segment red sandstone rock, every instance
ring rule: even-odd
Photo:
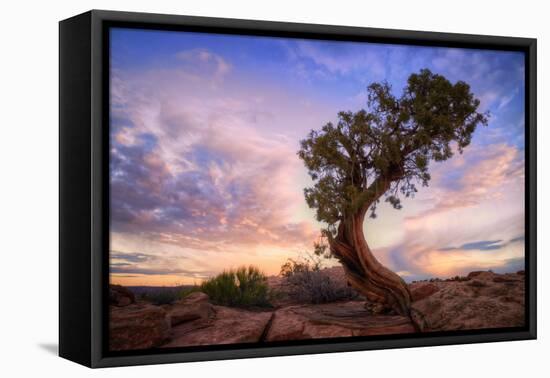
[[[524,326],[525,298],[524,281],[520,275],[514,274],[506,274],[502,275],[489,272],[473,272],[468,276],[473,279],[468,282],[446,282],[438,283],[439,291],[426,298],[417,301],[412,304],[412,316],[416,324],[424,331],[441,331],[517,327]]]
[[[497,276],[493,278],[493,282],[514,282],[523,281],[525,277],[523,276],[525,275],[513,274],[503,274]]]
[[[170,334],[170,326],[165,312],[161,307],[150,305],[135,304],[122,307],[111,306],[110,311],[109,334],[110,332],[109,344],[110,350],[125,350],[146,349],[159,346],[169,338]]]
[[[490,271],[473,271],[475,272],[470,272],[466,277],[472,279],[475,278],[479,280],[492,280],[496,275],[496,274]]]
[[[219,306],[214,306],[215,316],[207,320],[201,319],[189,322],[183,323],[173,328],[173,337],[171,341],[163,345],[163,347],[174,347],[204,345],[231,344],[236,343],[255,343],[260,341],[272,315],[272,312],[257,312]]]
[[[200,292],[193,293],[184,299],[175,303],[168,311],[171,325],[173,327],[182,323],[200,319],[207,321],[214,316],[214,312],[213,305],[208,302],[208,296]]]
[[[128,289],[120,285],[109,285],[109,301],[110,305],[112,305],[120,307],[129,305],[135,302],[135,297],[133,293]]]
[[[419,329],[425,332],[510,327],[518,327],[524,325],[525,294],[524,285],[525,277],[521,273],[501,274],[485,271],[471,272],[466,280],[434,280],[414,283],[410,285],[413,302],[411,310],[412,320],[407,317],[373,312],[364,300],[354,300],[316,305],[301,303],[280,302],[277,310],[261,312],[213,305],[208,302],[208,296],[203,293],[193,293],[183,300],[164,307],[141,304],[126,304],[132,297],[124,295],[126,289],[113,288],[110,328],[111,337],[110,344],[111,350],[124,350],[186,346],[279,341],[413,333]],[[276,277],[272,277],[267,280],[273,290],[285,290],[285,281]],[[326,272],[344,285],[346,280],[341,268],[332,268]]]
[[[276,341],[340,337],[411,333],[415,330],[410,320],[402,316],[380,315],[372,315],[365,308],[363,302],[358,301],[345,302],[315,305],[290,306],[276,311],[272,320],[271,325],[266,334],[266,341]]]
[[[424,299],[440,290],[437,285],[433,283],[425,282],[417,283],[411,286],[411,290],[412,302]]]

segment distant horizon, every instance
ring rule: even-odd
[[[177,284],[149,285],[138,285],[140,284],[132,285],[125,285],[115,282],[111,282],[111,284],[119,285],[130,288],[140,287],[149,288],[168,288],[187,287],[200,286],[201,282],[184,284]],[[437,280],[437,279],[445,281],[444,280],[456,277],[456,275],[452,276],[446,277],[432,277],[420,279],[409,280],[404,277],[405,282],[410,283],[422,281],[428,281],[432,279]],[[516,271],[512,270],[508,271],[493,271],[494,273],[501,274],[515,274],[524,269],[523,268]],[[321,268],[321,270],[341,267],[339,264],[335,266],[325,267]],[[279,274],[266,276],[267,278],[272,277],[283,277]],[[468,276],[467,275],[459,276],[461,277]],[[487,269],[483,271],[488,271]]]
[[[378,259],[408,282],[428,278],[447,278],[475,271],[516,272],[524,269],[525,227],[524,54],[517,52],[399,45],[113,28],[111,32],[110,165],[111,211],[110,234],[110,282],[127,286],[164,286],[189,285],[240,265],[256,265],[268,276],[277,275],[283,262],[311,250],[322,226],[304,200],[303,189],[312,183],[298,155],[299,141],[331,120],[342,110],[356,111],[366,107],[366,86],[373,82],[387,81],[399,97],[409,75],[426,67],[454,82],[464,80],[481,102],[480,111],[490,111],[489,126],[476,129],[471,145],[445,162],[430,162],[431,186],[420,189],[414,199],[405,199],[400,211],[381,201],[376,219],[366,219],[364,229],[366,239]],[[334,260],[325,262],[330,266],[338,265]]]

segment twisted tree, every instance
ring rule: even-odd
[[[322,232],[328,241],[329,253],[338,259],[343,266],[350,284],[371,301],[379,303],[400,314],[409,315],[411,299],[408,287],[401,277],[381,264],[374,256],[364,237],[363,226],[366,213],[375,218],[376,207],[382,196],[396,209],[402,208],[400,197],[412,197],[417,191],[416,184],[427,186],[431,178],[428,169],[430,160],[443,161],[453,157],[453,146],[460,154],[471,141],[472,135],[479,124],[486,125],[488,115],[478,112],[480,101],[473,95],[468,84],[462,81],[453,84],[444,77],[424,69],[417,73],[411,74],[400,98],[394,97],[388,83],[373,83],[368,88],[367,108],[354,112],[339,112],[337,124],[327,123],[320,131],[312,130],[306,139],[302,140],[298,155],[303,161],[314,183],[313,187],[304,189],[305,198],[309,207],[315,209],[317,219],[328,225]]]

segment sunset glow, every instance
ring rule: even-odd
[[[322,226],[304,200],[303,189],[312,183],[297,153],[300,141],[308,132],[334,120],[338,111],[365,108],[366,85],[386,80],[399,95],[408,76],[424,67],[447,77],[450,81],[465,80],[481,102],[481,110],[490,112],[489,126],[476,129],[471,146],[443,163],[430,162],[431,186],[420,189],[415,198],[403,200],[403,209],[396,210],[381,202],[376,219],[368,219],[364,226],[366,239],[380,261],[408,281],[423,278],[452,276],[480,269],[511,273],[524,268],[524,164],[524,59],[521,53],[407,46],[124,29],[111,30],[111,120],[110,131],[111,219],[110,254],[111,282],[126,285],[172,285],[197,283],[222,271],[242,265],[256,265],[268,275],[277,275],[284,261],[311,250]],[[331,259],[326,266],[338,264]]]

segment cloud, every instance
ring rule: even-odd
[[[138,263],[145,262],[155,257],[155,256],[149,254],[139,253],[128,253],[116,251],[110,251],[110,256],[113,261],[119,260],[127,263],[121,263],[119,264]]]
[[[506,242],[501,239],[497,240],[489,240],[470,242],[463,244],[458,247],[444,247],[439,249],[439,251],[465,250],[489,251],[501,249],[513,243],[523,242],[525,239],[524,235],[519,237],[513,238]]]
[[[201,278],[207,278],[214,275],[214,271],[198,267],[191,263],[189,259],[184,255],[180,254],[176,255],[156,252],[157,254],[136,252],[122,252],[110,250],[110,273],[118,277],[129,277],[133,276],[137,277],[145,275],[164,275],[188,277]]]
[[[499,232],[498,227],[507,223],[514,224],[518,218],[511,217],[507,219],[500,219],[489,225],[485,226],[483,230],[475,229],[470,229],[465,225],[453,235],[441,233],[438,229],[432,230],[430,226],[426,225],[422,228],[417,228],[415,233],[410,233],[397,245],[375,251],[385,264],[396,271],[407,272],[404,278],[410,280],[437,277],[443,278],[458,275],[464,275],[474,270],[492,270],[502,272],[512,272],[524,261],[524,243],[520,241],[512,241],[504,242],[500,239],[485,241],[468,241],[456,247],[442,247],[452,240],[460,239],[465,240],[471,240],[481,233],[503,235],[508,231]]]
[[[448,247],[440,248],[439,251],[463,250],[494,250],[499,249],[503,247],[502,240],[492,240],[488,241],[479,241],[466,243],[458,247]]]
[[[372,49],[365,49],[364,44],[350,43],[337,43],[322,41],[313,41],[299,40],[295,42],[284,41],[283,43],[290,61],[294,63],[296,71],[303,77],[308,77],[313,76],[319,78],[325,78],[336,75],[340,76],[353,75],[360,75],[362,81],[366,79],[365,75],[368,73],[372,80],[378,80],[383,78],[386,72],[386,66],[381,58],[383,57]]]
[[[505,107],[524,87],[524,77],[523,73],[524,65],[523,54],[515,52],[492,52],[450,48],[436,49],[432,62],[433,68],[453,81],[460,80],[468,82],[481,102],[481,110],[485,111],[490,109],[497,112]]]
[[[525,240],[525,236],[523,235],[521,236],[519,236],[510,240],[510,242],[516,242],[523,241]]]
[[[402,276],[409,280],[467,274],[470,270],[491,269],[498,271],[513,271],[524,258],[524,180],[523,156],[517,147],[506,145],[470,146],[464,153],[432,167],[433,179],[429,188],[422,188],[415,199],[404,201],[404,209],[399,212],[384,208],[380,210],[380,217],[391,218],[396,214],[393,227],[401,230],[392,241],[373,249],[383,263],[395,271],[408,272]],[[376,233],[382,232],[389,226],[385,224],[384,228],[371,231],[370,235],[376,240]]]
[[[249,242],[267,241],[282,243],[297,241],[311,232],[305,225],[287,223],[290,206],[301,198],[291,192],[282,190],[292,186],[290,180],[295,173],[294,153],[283,145],[256,139],[249,140],[241,134],[230,135],[223,133],[210,132],[207,138],[191,148],[183,158],[187,163],[178,166],[178,174],[168,167],[156,151],[158,144],[153,141],[153,148],[149,149],[144,141],[132,146],[118,146],[112,150],[112,219],[115,230],[156,232],[164,240],[212,248],[210,241],[239,242]]]
[[[487,201],[493,201],[502,196],[505,190],[504,185],[512,182],[523,187],[524,177],[524,158],[521,151],[516,147],[504,144],[495,144],[488,146],[469,146],[463,154],[457,154],[444,164],[433,163],[432,174],[432,192],[431,199],[433,203],[432,207],[410,217],[411,220],[423,218],[427,216],[462,208],[475,206]]]
[[[505,95],[501,96],[500,101],[498,105],[498,110],[500,110],[506,107],[519,92],[519,88],[516,88],[512,93]]]
[[[119,274],[128,275],[169,275],[180,275],[190,277],[202,278],[206,278],[213,275],[213,272],[209,272],[201,271],[199,272],[190,270],[180,269],[173,269],[169,268],[163,269],[143,268],[133,267],[122,267],[114,266],[111,263],[110,273],[118,276]]]
[[[317,226],[311,222],[292,220],[297,208],[304,206],[301,188],[296,188],[296,180],[303,168],[296,155],[297,143],[272,132],[263,131],[257,127],[259,120],[270,120],[272,102],[250,101],[247,94],[227,92],[232,82],[225,83],[220,87],[210,87],[187,81],[187,67],[182,77],[178,76],[178,72],[153,71],[141,74],[140,78],[118,75],[116,82],[118,97],[112,101],[115,108],[111,131],[111,223],[113,232],[146,234],[152,239],[197,249],[225,251],[229,246],[262,244],[292,247],[310,244],[317,234]],[[177,55],[183,60],[220,64],[221,57],[205,50],[191,50]],[[200,77],[207,83],[209,75],[203,72]]]
[[[504,260],[502,265],[501,267],[497,267],[493,270],[499,273],[503,273],[516,272],[521,270],[525,270],[525,261],[524,257],[519,257],[515,258],[511,258]]]
[[[224,58],[206,49],[199,48],[197,49],[185,50],[177,53],[176,56],[180,61],[184,63],[187,71],[194,72],[202,72],[198,70],[209,70],[214,74],[216,78],[220,79],[227,75],[231,71],[232,67]]]

